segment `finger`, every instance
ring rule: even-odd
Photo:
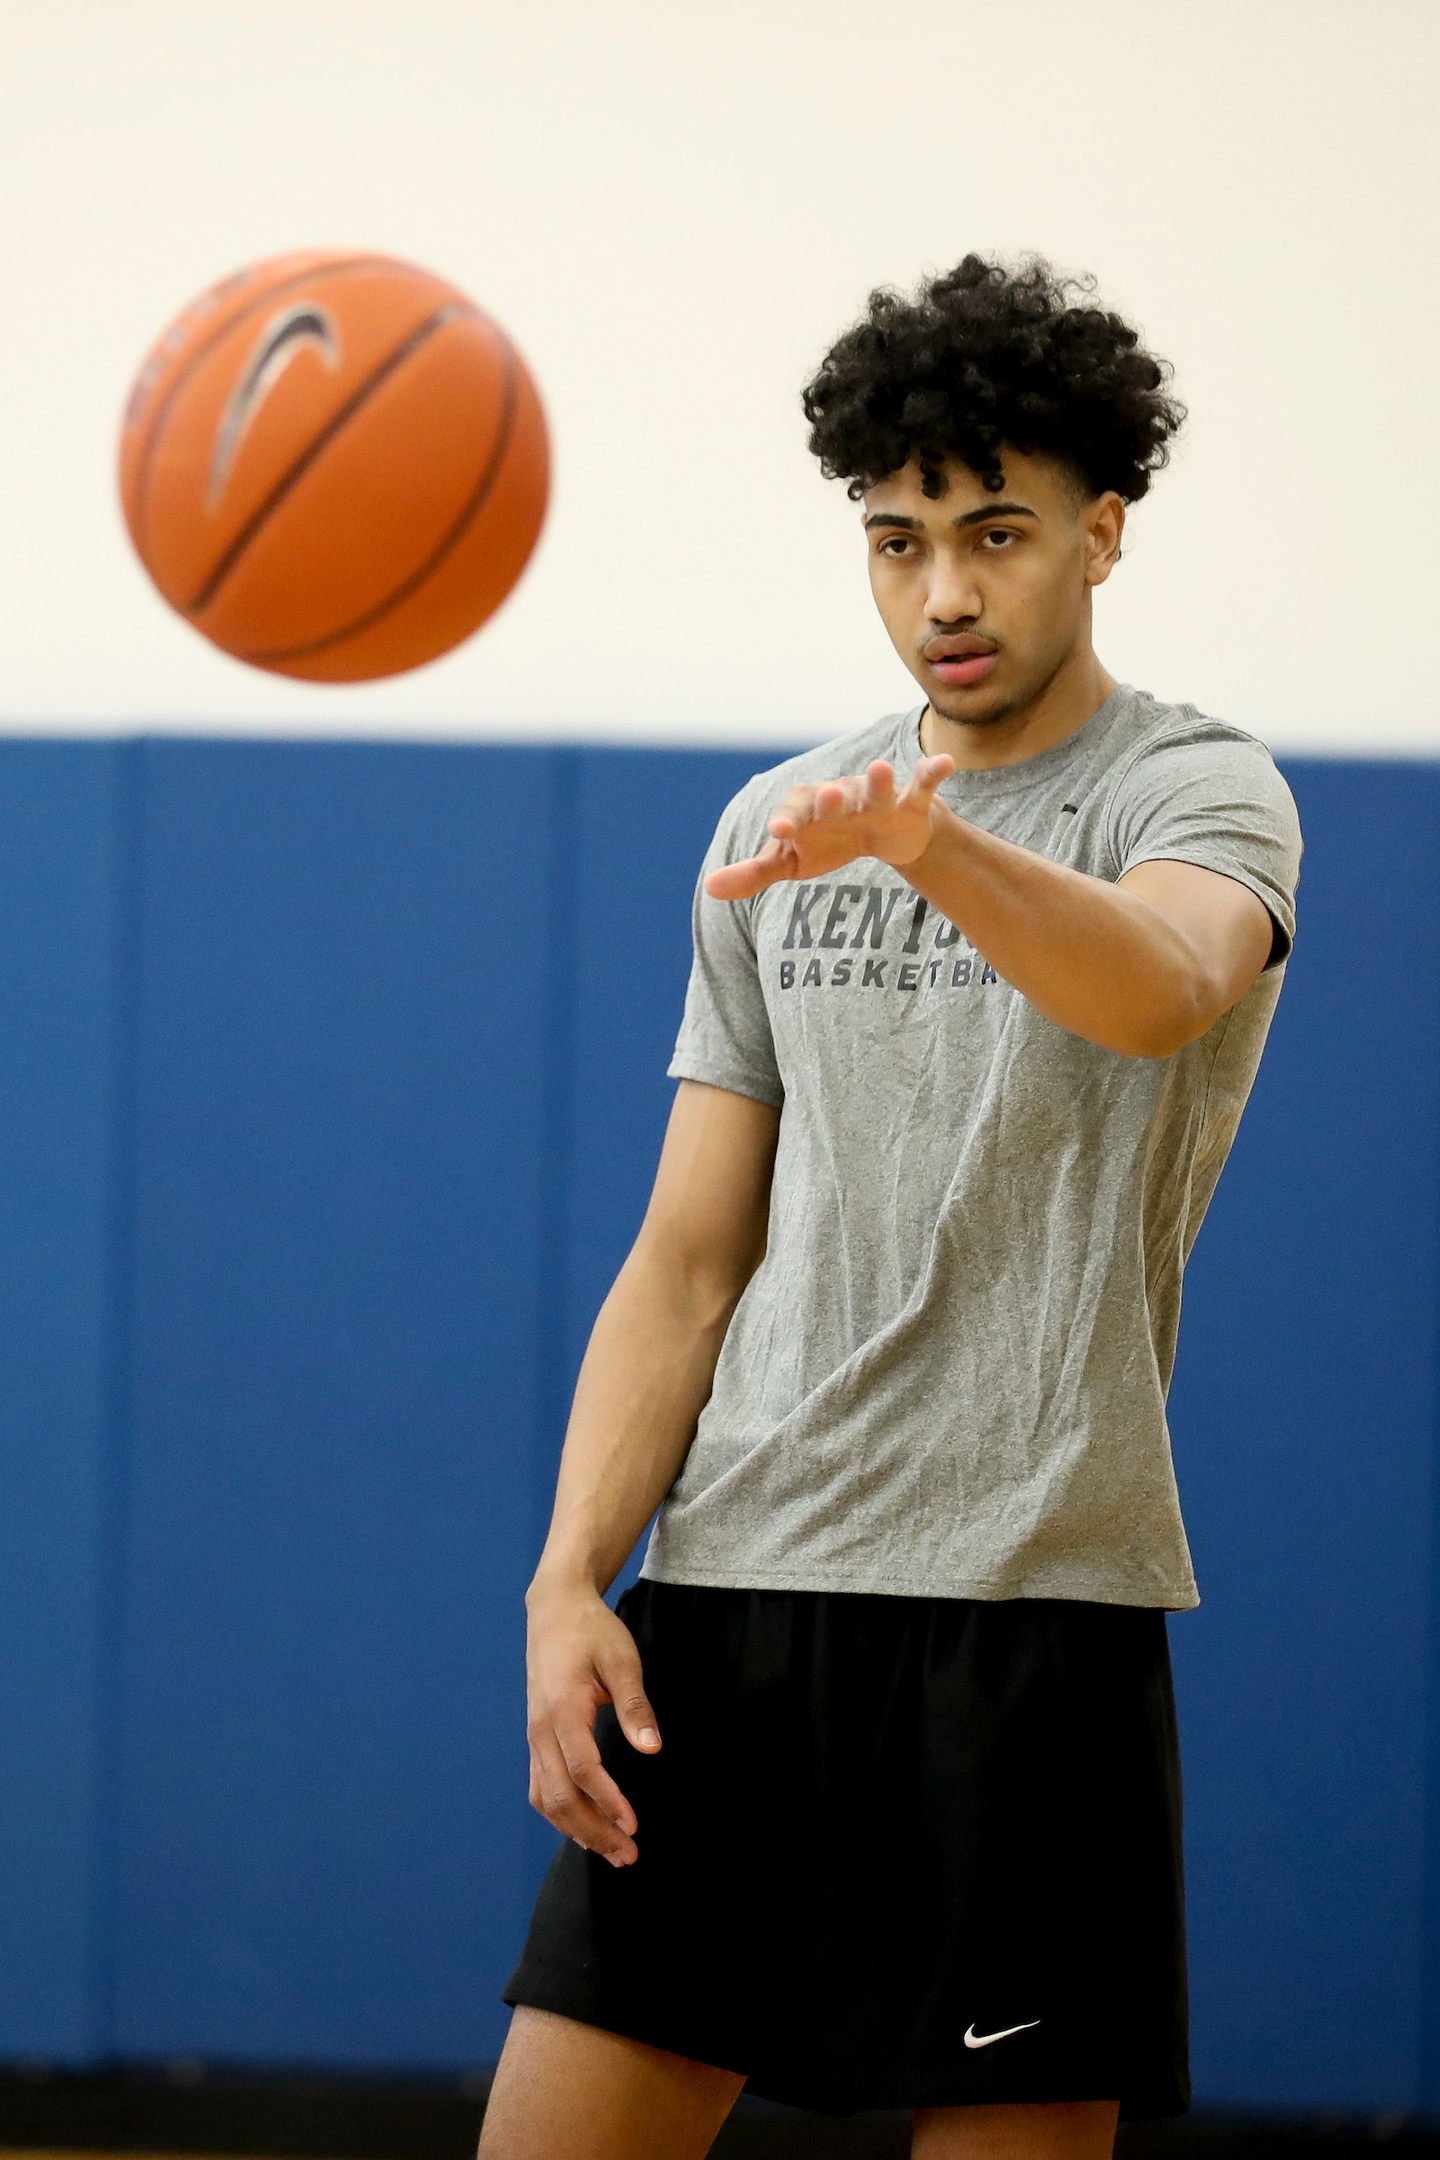
[[[554,1734],[546,1742],[532,1741],[531,1803],[557,1830],[615,1864],[628,1864],[639,1856],[633,1838],[633,1815],[629,1832],[620,1829],[594,1800],[576,1786]]]
[[[903,798],[911,803],[927,801],[932,798],[941,782],[955,771],[954,760],[946,753],[920,759],[912,772]]]
[[[657,1716],[645,1693],[641,1665],[638,1656],[619,1657],[599,1663],[599,1675],[609,1695],[622,1729],[631,1746],[646,1754],[657,1753],[662,1745]]]
[[[606,1826],[628,1838],[636,1827],[635,1817],[623,1794],[606,1777],[587,1719],[572,1723],[567,1737],[561,1716],[533,1718],[529,1730],[532,1796],[538,1791],[538,1810],[554,1820],[554,1809],[576,1806],[595,1811]],[[614,1802],[607,1806],[600,1790],[587,1789],[581,1774],[593,1771],[610,1786]]]
[[[851,799],[852,781],[826,782],[816,789],[813,815],[816,822],[830,820],[843,815],[861,806]]]
[[[722,867],[705,875],[704,886],[708,895],[720,900],[734,900],[749,897],[766,889],[772,884],[794,878],[798,871],[798,857],[791,840],[772,839],[757,857]]]
[[[637,1826],[635,1815],[623,1793],[605,1769],[588,1723],[574,1721],[569,1715],[560,1715],[553,1720],[554,1733],[572,1783],[592,1801],[610,1823],[625,1836],[632,1836]]]
[[[616,1867],[632,1864],[638,1857],[638,1847],[634,1840],[622,1837],[582,1795],[575,1795],[571,1801],[544,1808],[540,1811],[551,1826],[582,1849],[594,1853]]]
[[[557,1748],[544,1754],[533,1784],[532,1804],[558,1831],[608,1858],[615,1854],[634,1855],[633,1841],[620,1832],[570,1780]]]
[[[873,760],[867,768],[865,779],[866,808],[882,811],[892,807],[895,799],[895,784],[893,768],[886,760]]]
[[[819,797],[824,793],[824,788],[807,788],[792,792],[768,821],[768,830],[773,838],[783,841],[793,841],[817,818]]]
[[[570,1768],[572,1780],[581,1793],[588,1799],[608,1830],[623,1840],[633,1838],[638,1826],[637,1818],[614,1781],[598,1761],[592,1765],[582,1765]]]

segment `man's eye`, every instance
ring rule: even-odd
[[[999,551],[1019,538],[1013,531],[998,528],[989,530],[984,537],[985,544],[993,551]]]

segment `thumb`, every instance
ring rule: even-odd
[[[955,771],[954,759],[947,754],[938,754],[920,759],[912,771],[905,793],[911,801],[924,801],[933,797],[940,783]]]
[[[716,869],[704,877],[704,888],[709,896],[723,900],[748,898],[775,883],[794,877],[793,844],[771,838],[757,857]]]
[[[642,1672],[638,1660],[623,1659],[616,1661],[601,1675],[626,1738],[632,1746],[645,1753],[656,1753],[662,1744],[656,1715],[644,1690]]]

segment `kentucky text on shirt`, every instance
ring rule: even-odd
[[[908,893],[911,904],[900,923],[908,925],[900,954],[919,954],[929,903],[908,888],[818,883],[796,887],[782,950],[825,948],[833,951],[883,948],[897,902]],[[856,962],[847,955],[827,967],[814,957],[797,974],[798,962],[782,961],[779,965],[779,988],[822,986],[844,987],[855,980],[859,986],[910,991],[945,980],[953,989],[999,982],[993,966],[968,950],[951,960],[947,950],[964,942],[959,928],[940,916],[931,943],[947,956],[918,962],[898,960],[887,984],[887,970],[894,955],[864,959],[862,973],[855,977]],[[858,925],[849,934],[858,909]]]

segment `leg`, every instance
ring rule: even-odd
[[[916,2109],[912,2160],[1111,2160],[1119,2109],[1117,2101],[998,2105]]]
[[[477,2160],[645,2160],[703,2160],[743,2086],[745,2077],[523,2005],[516,2010],[490,2095]]]

